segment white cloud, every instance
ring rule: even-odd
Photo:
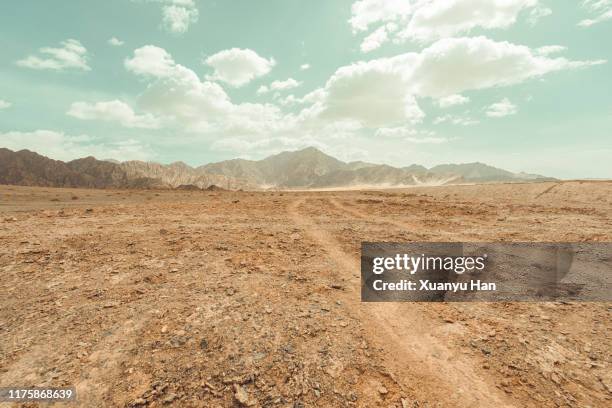
[[[264,85],[259,88],[257,92],[259,94],[263,94],[267,93],[271,91],[283,91],[293,89],[299,87],[302,83],[292,78],[288,78],[287,80],[281,81],[278,80],[271,83],[269,87]]]
[[[68,135],[61,131],[45,130],[36,130],[29,132],[11,131],[0,134],[0,145],[14,151],[27,149],[54,159],[65,160],[72,160],[88,156],[94,156],[100,159],[112,158],[120,160],[150,160],[153,156],[150,148],[133,139],[129,139],[116,142],[103,142],[86,135]]]
[[[538,5],[531,9],[531,10],[527,19],[528,23],[532,25],[533,26],[537,24],[541,19],[550,15],[553,13],[552,9],[542,6]]]
[[[205,61],[206,64],[214,68],[214,73],[207,78],[211,80],[219,80],[227,83],[235,87],[239,87],[248,83],[254,79],[265,75],[269,73],[276,63],[273,58],[267,59],[260,56],[254,51],[249,49],[243,49],[234,48],[221,51],[209,57]]]
[[[486,114],[488,117],[492,117],[496,118],[508,116],[516,114],[518,111],[517,106],[511,102],[508,98],[504,98],[498,102],[494,103],[487,108]]]
[[[0,99],[0,110],[5,109],[6,109],[12,106],[12,103],[9,102],[4,100]]]
[[[118,100],[104,102],[99,102],[92,104],[85,102],[77,102],[73,103],[67,113],[68,115],[84,120],[95,120],[117,122],[125,127],[134,128],[155,129],[160,127],[160,120],[151,114],[137,115],[128,104]]]
[[[448,108],[454,106],[462,105],[467,103],[471,100],[467,97],[463,96],[459,94],[454,94],[445,97],[439,98],[437,101],[438,106],[441,108]]]
[[[394,58],[394,63],[402,69],[408,84],[413,88],[413,92],[421,96],[441,97],[459,93],[465,91],[517,84],[531,78],[538,77],[557,71],[583,67],[605,63],[605,60],[591,61],[571,61],[562,57],[552,58],[535,54],[529,47],[505,42],[499,42],[482,37],[442,39],[417,54],[404,54]]]
[[[469,117],[457,115],[453,115],[447,114],[434,119],[433,124],[436,125],[444,123],[450,123],[454,125],[467,126],[471,126],[480,123],[478,120]]]
[[[551,10],[540,5],[538,0],[358,0],[352,4],[350,23],[354,32],[368,31],[373,26],[379,26],[362,42],[362,49],[373,50],[388,39],[386,37],[389,33],[389,22],[399,28],[395,35],[394,42],[406,41],[429,42],[442,38],[452,37],[461,34],[465,34],[477,28],[488,29],[502,29],[507,28],[514,24],[522,11],[530,10],[528,20],[532,23],[545,16],[550,14]]]
[[[514,24],[520,12],[525,9],[533,7],[537,4],[537,0],[505,0],[501,1],[481,0],[453,0],[449,1],[436,1],[422,2],[420,7],[416,8],[407,26],[398,34],[400,38],[405,38],[420,41],[429,41],[468,32],[475,28],[493,29],[506,28]]]
[[[59,71],[69,69],[74,69],[88,71],[91,69],[87,63],[88,57],[87,49],[77,40],[73,39],[68,39],[60,43],[61,46],[57,48],[51,47],[44,47],[39,49],[40,55],[31,55],[21,60],[17,60],[17,65],[28,68],[42,70],[46,69]]]
[[[381,26],[366,37],[361,44],[360,48],[362,52],[366,53],[377,49],[388,40],[388,36],[386,26]]]
[[[306,64],[302,64],[300,67],[300,70],[305,71],[303,70],[307,70],[311,68],[311,65],[307,63]]]
[[[327,120],[355,120],[367,127],[373,128],[406,121],[417,123],[422,120],[424,114],[417,104],[416,99],[407,86],[402,71],[392,59],[380,59],[366,62],[361,62],[338,69],[327,82],[322,93],[322,101],[314,104],[307,112]]]
[[[199,17],[199,12],[195,4],[194,0],[131,0],[134,2],[157,3],[161,4],[162,19],[161,28],[173,34],[183,34],[188,31],[190,25],[197,22]]]
[[[167,52],[159,47],[146,46],[134,51],[134,57],[125,61],[126,68],[149,81],[147,88],[138,100],[140,108],[147,113],[164,118],[187,131],[192,132],[221,135],[227,133],[263,134],[290,125],[292,121],[283,117],[278,107],[270,104],[257,104],[249,103],[237,104],[233,103],[220,85],[210,81],[201,81],[195,72],[175,62]]]
[[[151,45],[147,45],[135,50],[133,58],[127,58],[124,63],[127,70],[139,75],[145,75],[155,77],[164,77],[170,75],[175,67],[175,63],[170,54],[162,48]]]
[[[568,49],[567,48],[563,46],[557,45],[553,45],[549,46],[545,46],[538,48],[535,50],[538,55],[549,56],[547,55],[556,54],[562,52],[563,52]]]
[[[368,29],[370,25],[381,22],[391,21],[395,21],[408,16],[413,11],[413,1],[405,0],[360,0],[353,3],[351,10],[352,15],[349,21],[354,31],[364,31]]]
[[[301,104],[316,104],[322,102],[325,97],[325,92],[321,87],[307,94],[300,98],[290,94],[283,98],[278,98],[277,101],[279,104],[289,106]]]
[[[582,27],[589,27],[602,22],[612,19],[612,0],[582,0],[582,6],[589,12],[596,16],[593,18],[585,19],[580,21],[578,25]]]
[[[116,37],[113,37],[108,40],[108,44],[114,46],[120,46],[124,45],[124,41],[121,40]]]
[[[606,61],[572,61],[561,57],[553,58],[537,55],[528,47],[507,42],[497,42],[484,37],[456,38],[440,40],[420,52],[405,53],[389,58],[381,58],[342,67],[335,72],[320,92],[320,100],[303,110],[302,115],[330,120],[339,119],[353,119],[368,127],[388,126],[403,121],[417,123],[425,116],[416,101],[417,97],[445,98],[465,91],[512,85],[553,72],[602,63]]]
[[[193,7],[187,7],[175,4],[171,4],[163,7],[162,12],[163,17],[162,20],[162,26],[168,31],[177,34],[182,34],[188,31],[190,24],[197,22],[199,17],[199,12],[197,8]]]
[[[425,131],[416,129],[410,126],[398,126],[400,127],[384,128],[380,128],[375,132],[375,136],[378,137],[399,139],[416,144],[439,144],[447,142],[448,138],[437,137],[434,131]]]
[[[420,138],[410,137],[406,137],[404,140],[411,143],[418,144],[440,144],[448,142],[448,138],[434,137],[426,137]]]

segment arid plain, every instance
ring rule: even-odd
[[[359,250],[361,241],[612,241],[612,182],[571,182],[420,187],[401,190],[326,192],[269,192],[92,190],[0,186],[0,386],[76,386],[79,407],[233,407],[603,407],[612,404],[611,336],[612,307],[611,303],[404,303],[362,304],[359,295]]]

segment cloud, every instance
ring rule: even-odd
[[[207,78],[211,80],[219,80],[227,83],[235,87],[240,87],[247,84],[254,79],[265,75],[269,73],[276,63],[273,58],[267,59],[260,56],[254,51],[249,49],[243,49],[234,48],[221,51],[209,57],[205,61],[206,64],[214,68],[214,73]]]
[[[370,34],[365,38],[361,44],[360,48],[362,52],[366,53],[374,50],[380,47],[384,43],[388,41],[388,36],[386,26],[382,26]]]
[[[553,13],[552,9],[538,5],[531,9],[531,10],[527,19],[528,23],[534,26],[543,18],[548,16],[552,14]]]
[[[307,63],[300,65],[300,70],[303,70],[301,71],[307,70],[311,68],[311,65]]]
[[[149,45],[134,51],[134,57],[126,59],[125,68],[148,81],[146,90],[138,97],[139,107],[144,111],[182,128],[187,131],[208,134],[265,134],[290,125],[291,121],[283,116],[278,107],[270,104],[260,104],[250,103],[234,104],[219,84],[211,81],[201,81],[195,72],[179,64],[175,63],[171,55],[161,48]]]
[[[178,35],[183,34],[188,31],[190,25],[196,23],[199,18],[199,12],[195,4],[194,0],[132,0],[133,2],[140,3],[157,3],[161,4],[162,19],[161,28],[166,31]]]
[[[100,159],[112,158],[120,160],[150,160],[154,156],[149,147],[133,139],[129,139],[116,142],[104,142],[86,135],[68,135],[61,131],[45,130],[36,130],[28,132],[12,131],[0,133],[0,146],[15,150],[27,149],[54,159],[65,160],[72,160],[88,156],[94,156]]]
[[[92,104],[85,102],[77,102],[73,103],[67,113],[67,115],[84,120],[96,120],[114,122],[119,122],[123,127],[132,128],[155,129],[160,128],[160,120],[151,114],[137,115],[128,104],[118,100],[104,102],[99,102]]]
[[[416,129],[410,126],[398,126],[400,127],[384,128],[380,128],[375,132],[375,136],[378,137],[400,139],[415,144],[439,144],[448,142],[448,138],[435,137],[435,132],[431,131],[424,131]]]
[[[404,140],[411,143],[416,144],[440,144],[448,142],[448,138],[434,137],[428,137],[420,138],[410,137],[406,137]]]
[[[471,126],[480,123],[478,120],[468,117],[464,116],[454,115],[447,114],[434,119],[433,124],[436,125],[444,123],[449,123],[454,125],[467,126]]]
[[[444,97],[437,99],[437,103],[440,108],[448,108],[453,106],[462,105],[468,103],[470,99],[459,94],[455,94]]]
[[[320,99],[302,111],[302,115],[329,120],[340,119],[356,120],[366,127],[387,126],[404,121],[418,123],[425,115],[416,102],[418,97],[445,98],[466,91],[513,85],[557,71],[600,64],[606,61],[571,61],[562,57],[553,58],[538,55],[528,47],[507,42],[499,42],[483,37],[441,39],[422,51],[401,54],[391,57],[359,62],[339,68],[319,92]]]
[[[468,33],[476,28],[487,29],[501,29],[508,28],[516,22],[520,13],[525,10],[531,10],[528,19],[532,23],[551,13],[550,9],[540,6],[538,0],[416,0],[412,1],[404,0],[358,0],[351,6],[351,16],[349,22],[355,33],[371,30],[371,26],[378,27],[362,42],[362,50],[370,50],[374,49],[387,40],[387,36],[390,32],[388,23],[392,23],[400,29],[394,34],[394,42],[410,41],[423,42],[431,42],[442,38],[446,38]]]
[[[511,102],[508,98],[504,98],[498,102],[494,103],[487,108],[486,115],[489,117],[499,118],[516,114],[518,111],[516,105]]]
[[[441,39],[418,54],[404,54],[394,58],[393,63],[399,66],[413,92],[421,96],[442,97],[466,91],[518,84],[531,78],[540,77],[553,72],[590,66],[605,63],[605,60],[589,61],[571,61],[562,57],[553,58],[537,55],[528,47],[503,41],[499,42],[482,37]]]
[[[13,104],[9,102],[4,100],[0,99],[0,110],[10,108],[12,105]]]
[[[88,57],[87,49],[77,40],[73,39],[68,39],[60,43],[60,47],[56,48],[52,47],[44,47],[39,49],[40,55],[31,55],[23,59],[16,61],[17,65],[33,69],[42,70],[46,69],[60,71],[70,69],[88,71],[91,69],[87,63]]]
[[[278,98],[276,101],[282,105],[292,106],[294,105],[305,104],[316,104],[321,102],[325,97],[325,92],[321,87],[307,94],[300,98],[290,94],[283,98]]]
[[[135,50],[133,58],[128,58],[123,62],[126,69],[138,75],[143,75],[153,77],[164,77],[170,75],[174,69],[176,64],[170,54],[162,48],[151,45],[147,45]]]
[[[121,40],[116,37],[113,37],[108,40],[108,44],[114,46],[120,46],[124,45],[124,41]]]
[[[263,94],[267,93],[271,91],[283,91],[293,89],[299,87],[302,83],[292,78],[288,78],[287,80],[281,81],[278,80],[271,83],[269,87],[264,85],[259,88],[257,92],[259,94]]]
[[[171,4],[163,7],[162,10],[162,26],[168,31],[177,34],[182,34],[188,31],[190,24],[197,22],[199,17],[199,11],[195,6],[191,7],[186,7],[183,5]]]
[[[408,16],[412,13],[413,9],[412,1],[404,0],[360,0],[353,3],[351,10],[351,17],[349,21],[354,31],[364,31],[368,29],[370,25],[381,22],[394,21],[402,19]]]
[[[322,99],[306,112],[316,115],[325,120],[354,120],[359,122],[364,126],[373,128],[406,121],[416,123],[420,122],[425,114],[419,107],[414,96],[407,87],[402,70],[392,59],[381,59],[365,62],[361,62],[339,68],[327,82],[321,94]]]
[[[547,56],[552,54],[556,54],[562,52],[563,52],[568,49],[567,48],[563,46],[556,45],[553,45],[549,46],[544,46],[536,49],[535,52],[539,55]]]
[[[578,26],[583,27],[590,27],[596,24],[612,19],[612,0],[583,0],[581,6],[596,17],[588,19],[581,20],[578,24]]]

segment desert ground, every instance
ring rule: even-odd
[[[612,182],[576,181],[571,182],[423,187],[399,190],[327,192],[235,192],[87,190],[0,186],[0,386],[75,386],[78,402],[52,406],[114,407],[411,407],[609,407],[612,403],[611,337],[612,303],[360,303],[359,254],[361,241],[612,241]]]

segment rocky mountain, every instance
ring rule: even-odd
[[[247,180],[239,177],[226,176],[222,174],[216,174],[208,172],[203,167],[193,168],[182,162],[177,162],[167,165],[150,162],[134,161],[129,161],[118,164],[121,168],[130,179],[135,178],[150,178],[158,180],[162,183],[172,188],[189,185],[204,189],[214,185],[227,189],[235,190],[242,189],[256,189],[259,185],[251,183]]]
[[[211,173],[246,180],[263,188],[285,188],[289,189],[316,188],[386,187],[393,187],[419,185],[437,185],[463,183],[501,182],[538,181],[551,180],[542,176],[535,175],[517,174],[480,163],[439,165],[430,169],[419,165],[413,165],[401,168],[364,162],[343,162],[312,147],[293,152],[285,152],[257,161],[238,159],[209,164],[199,168]]]
[[[283,152],[258,161],[237,159],[206,165],[199,168],[209,173],[244,179],[263,187],[273,187],[288,188],[313,186],[317,184],[319,178],[329,173],[343,169],[347,164],[330,156],[329,156],[314,148],[310,147],[296,152]]]
[[[68,162],[53,160],[33,152],[26,150],[16,152],[0,147],[0,184],[24,185],[30,186],[65,187],[105,188],[154,188],[163,187],[158,180],[144,177],[135,177],[131,178],[121,169],[120,165],[99,160],[89,157]]]
[[[539,181],[552,180],[543,176],[521,173],[517,174],[480,163],[439,165],[429,169],[419,165],[413,165],[401,168],[364,162],[344,162],[311,147],[297,151],[280,153],[258,161],[237,159],[208,164],[195,168],[181,162],[166,165],[149,162],[135,161],[119,162],[108,160],[101,161],[91,157],[65,162],[54,160],[26,150],[15,152],[0,147],[0,184],[12,184],[34,186],[105,188],[172,188],[184,190],[262,189],[354,188],[365,187],[397,187],[417,185],[436,185],[466,183]]]

